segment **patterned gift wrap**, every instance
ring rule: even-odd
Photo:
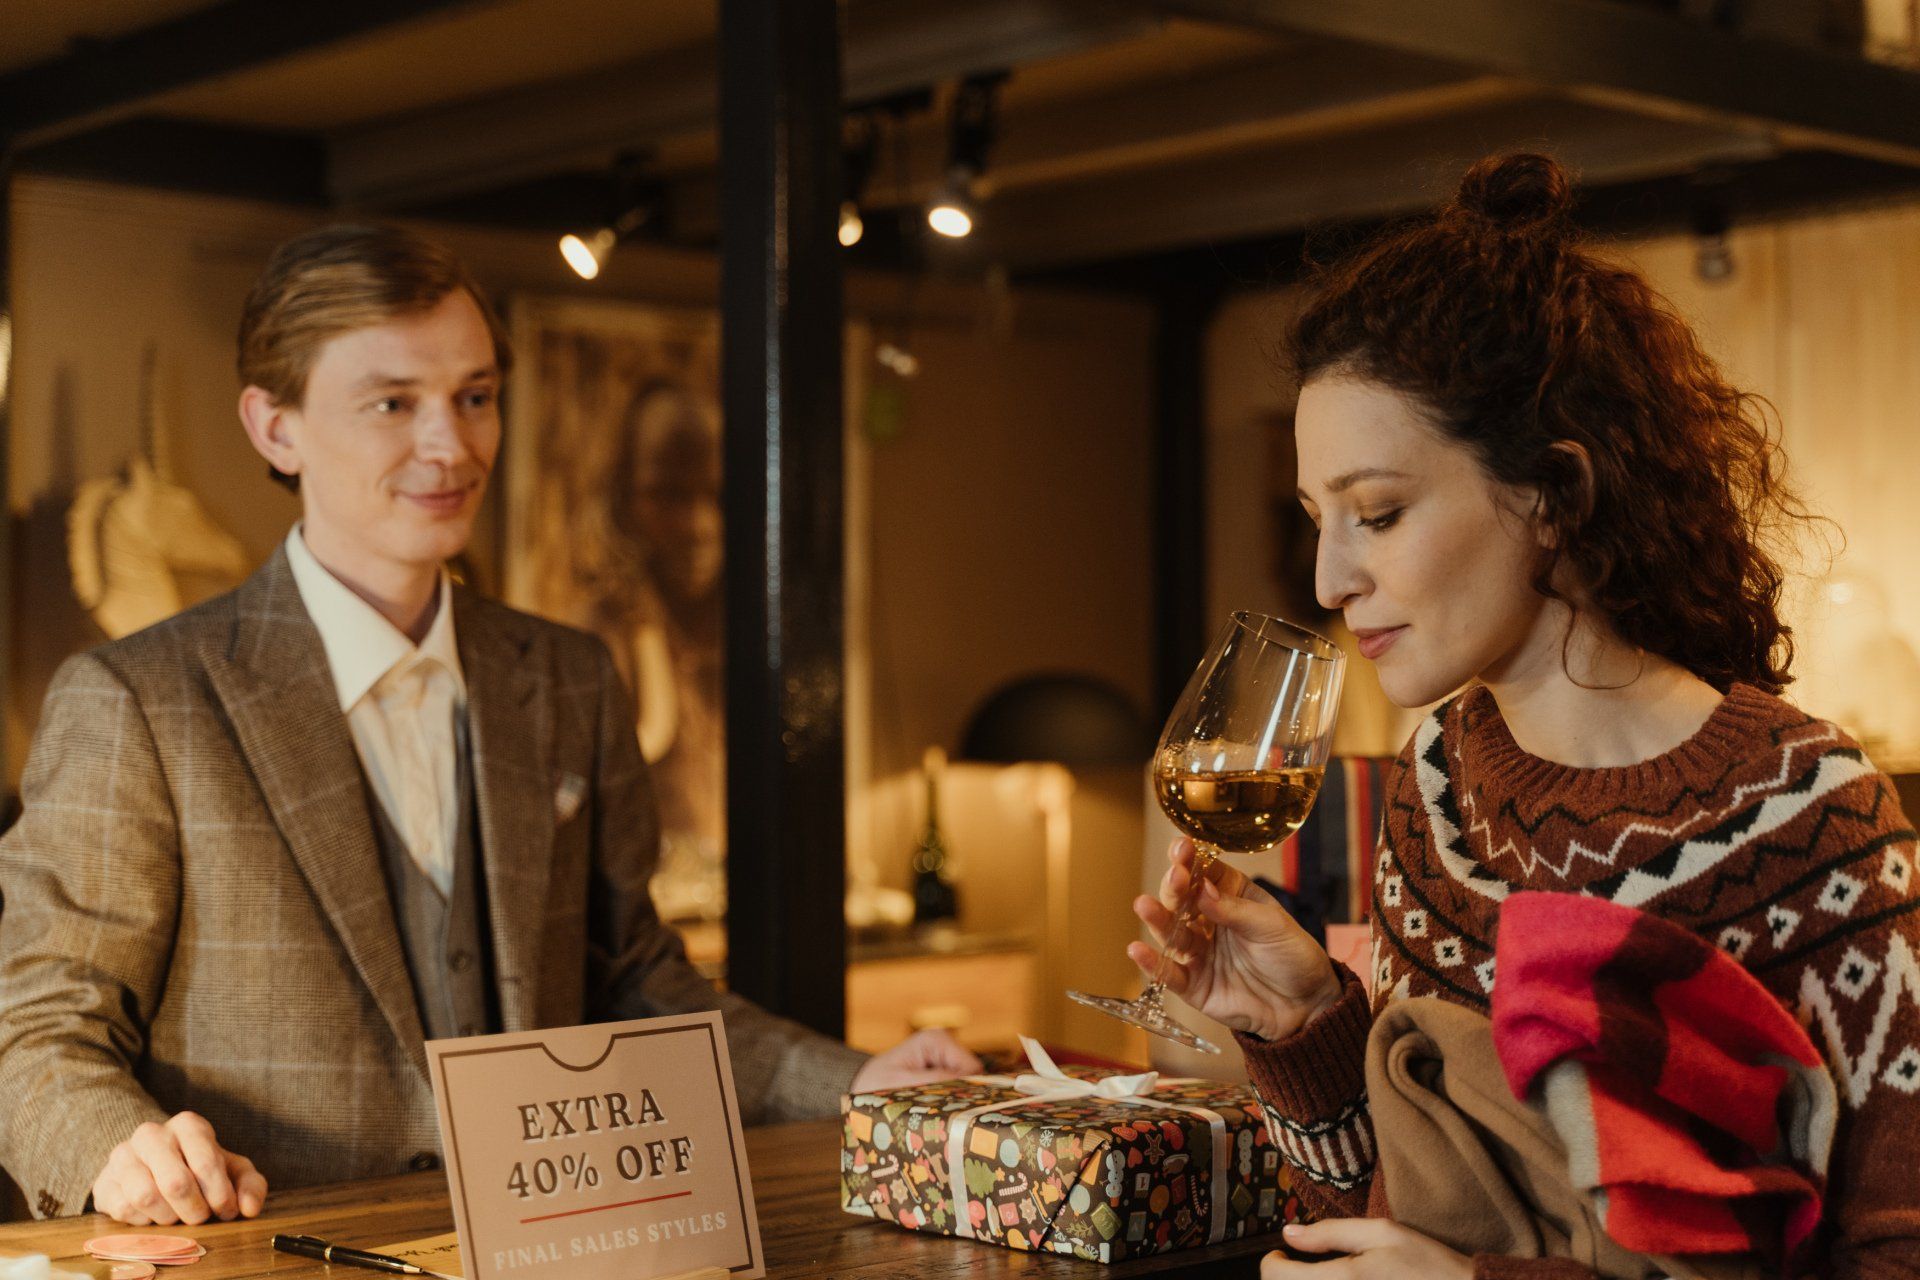
[[[843,1098],[842,1208],[912,1229],[973,1238],[1020,1250],[1049,1251],[1105,1263],[1269,1232],[1301,1215],[1251,1087],[1193,1079],[1161,1080],[1144,1097],[1053,1096],[1018,1090],[1012,1077],[984,1076]],[[1113,1072],[1068,1067],[1074,1080],[1099,1081]],[[964,1180],[956,1187],[949,1163],[957,1150]],[[1222,1198],[1216,1223],[1214,1196]]]

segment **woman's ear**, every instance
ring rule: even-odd
[[[1556,487],[1558,500],[1572,507],[1577,521],[1584,521],[1593,509],[1595,498],[1594,474],[1590,454],[1583,444],[1570,440],[1558,440],[1548,446],[1548,453],[1556,456],[1553,461],[1566,478],[1564,483]],[[1548,519],[1546,490],[1535,489],[1532,514],[1536,537],[1544,549],[1557,549],[1559,528],[1563,522]]]

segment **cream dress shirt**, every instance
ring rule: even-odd
[[[451,894],[454,843],[458,832],[458,723],[466,715],[467,691],[457,649],[449,579],[441,571],[438,606],[428,633],[418,646],[316,560],[296,523],[285,545],[301,600],[319,632],[342,710],[372,789],[416,864],[445,896]]]

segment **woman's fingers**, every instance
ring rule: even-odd
[[[1222,893],[1216,885],[1209,883],[1203,886],[1196,905],[1199,916],[1220,928],[1235,934],[1251,944],[1284,942],[1293,934],[1300,932],[1298,925],[1287,911],[1267,895],[1245,897]]]
[[[1163,973],[1161,969],[1163,954],[1145,943],[1136,941],[1128,944],[1126,952],[1151,982],[1156,978],[1164,982],[1166,988],[1175,994],[1184,997],[1191,990],[1193,978],[1190,967],[1175,960],[1168,960]]]
[[[1239,897],[1260,892],[1247,875],[1222,859],[1215,859],[1206,871],[1206,880],[1219,888],[1222,894],[1232,897]]]
[[[1395,1223],[1385,1218],[1339,1218],[1287,1225],[1283,1233],[1288,1244],[1302,1251],[1314,1253],[1335,1252],[1353,1254],[1386,1247],[1403,1242],[1405,1232]]]
[[[1176,911],[1181,907],[1192,884],[1192,877],[1190,869],[1184,865],[1174,864],[1162,878],[1159,890],[1160,901],[1171,911]]]

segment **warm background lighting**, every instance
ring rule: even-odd
[[[859,243],[864,233],[864,224],[857,205],[852,201],[845,201],[841,206],[838,231],[839,243],[845,247],[851,247]]]
[[[927,215],[928,224],[935,232],[950,238],[963,238],[969,235],[973,228],[973,219],[966,209],[951,201],[941,201],[930,208]]]
[[[591,280],[597,277],[616,237],[611,231],[604,229],[593,234],[589,240],[574,234],[567,234],[559,240],[560,252],[567,263],[582,279]]]

